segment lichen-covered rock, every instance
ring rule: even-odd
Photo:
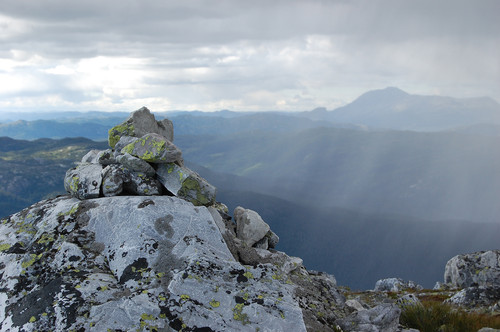
[[[406,294],[400,297],[399,297],[396,303],[399,307],[400,308],[404,310],[405,308],[418,306],[422,306],[421,302],[415,294]]]
[[[117,163],[114,156],[113,152],[110,148],[106,150],[90,150],[87,154],[82,157],[81,162],[82,163],[91,163],[96,164],[98,163],[104,166]]]
[[[117,163],[113,152],[111,149],[107,149],[107,150],[100,151],[97,156],[97,162],[100,164],[105,166]]]
[[[267,331],[305,331],[303,312],[295,296],[296,285],[285,274],[282,278],[272,277],[283,272],[271,264],[245,266],[234,260],[207,208],[194,206],[186,201],[173,197],[161,196],[156,197],[119,196],[81,201],[74,198],[62,197],[39,203],[2,221],[0,225],[0,264],[2,276],[0,283],[0,330],[12,331],[59,330],[140,330]]]
[[[120,195],[123,191],[123,187],[125,175],[122,169],[119,165],[107,165],[102,171],[102,192],[105,197],[116,196]]]
[[[103,167],[99,164],[81,164],[67,171],[64,180],[64,186],[67,192],[71,194],[74,197],[81,199],[90,199],[99,197],[102,180],[101,173]]]
[[[268,239],[268,244],[269,248],[274,248],[278,245],[279,241],[279,236],[271,230],[266,234],[266,238]]]
[[[420,285],[419,285],[412,281],[405,281],[399,278],[388,278],[382,279],[377,281],[374,289],[375,291],[398,292],[406,290],[421,290],[424,288]]]
[[[215,204],[216,194],[216,188],[209,183],[195,172],[185,167],[172,163],[160,164],[156,170],[158,180],[164,185],[166,189],[174,195],[180,197],[189,201],[196,205],[200,205],[209,206]]]
[[[182,163],[182,156],[181,151],[171,142],[158,134],[150,133],[143,136],[122,148],[120,153],[128,153],[133,156],[137,157],[148,162],[155,163],[170,163],[175,162]]]
[[[134,142],[139,139],[137,137],[127,136],[122,136],[116,144],[114,148],[114,152],[116,157],[121,154],[121,150],[126,146]]]
[[[236,207],[234,211],[234,218],[235,218],[237,227],[236,232],[237,238],[241,239],[247,246],[251,247],[266,236],[270,230],[269,225],[263,221],[261,217],[258,213],[254,211],[249,209],[245,209],[241,207]]]
[[[142,107],[142,108],[132,113],[125,122],[110,129],[108,133],[108,141],[111,148],[115,148],[115,146],[122,136],[142,137],[144,135],[150,133],[155,133],[160,135],[169,141],[173,143],[173,125],[171,121],[167,119],[158,122],[146,107]]]
[[[116,157],[116,161],[131,171],[143,173],[150,177],[155,175],[156,172],[152,166],[147,162],[143,160],[133,156],[127,153]]]
[[[124,170],[124,174],[126,175],[124,182],[124,191],[130,194],[142,196],[161,195],[162,191],[161,183],[157,179],[148,176],[144,173],[138,172],[131,172],[127,170]]]
[[[492,250],[488,251],[484,251],[462,255],[458,255],[450,259],[447,263],[445,268],[444,279],[445,283],[453,287],[462,288],[473,286],[500,286],[500,250]]]
[[[86,154],[82,157],[81,162],[84,163],[97,163],[97,157],[100,151],[101,150],[92,149],[94,150],[91,150]]]
[[[399,318],[401,311],[396,305],[387,303],[388,304],[381,304],[373,308],[365,310],[356,311],[347,317],[337,321],[338,325],[345,331],[370,332],[390,332],[397,331],[399,323]]]
[[[311,271],[304,275],[302,270],[298,270],[291,274],[290,278],[291,282],[297,285],[296,294],[296,298],[302,310],[305,324],[307,331],[331,331],[335,332],[339,331],[337,321],[349,315],[350,309],[345,304],[346,300],[344,296],[335,286],[334,278],[330,275],[325,273]],[[342,331],[356,331],[358,330],[347,328]]]
[[[447,300],[447,302],[453,304],[468,308],[485,307],[490,307],[495,305],[500,302],[500,287],[496,286],[478,286],[476,287],[468,287],[461,290]]]

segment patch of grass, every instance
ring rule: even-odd
[[[500,328],[500,315],[495,316],[484,314],[469,313],[462,310],[456,309],[449,305],[436,301],[425,301],[422,306],[409,306],[401,313],[400,320],[401,324],[409,328],[415,328],[423,332],[433,332],[437,331],[448,332],[464,332],[477,331],[483,327]]]

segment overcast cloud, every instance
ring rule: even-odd
[[[145,105],[156,111],[187,109],[214,110],[308,110],[321,106],[331,109],[349,102],[367,90],[395,86],[414,94],[438,94],[459,97],[490,96],[500,102],[500,1],[494,0],[414,0],[318,1],[268,0],[237,1],[101,0],[0,0],[0,111],[19,110],[115,110],[129,111]]]

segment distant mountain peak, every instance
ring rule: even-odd
[[[363,94],[354,101],[355,102],[360,100],[377,98],[378,99],[382,99],[382,98],[386,100],[391,99],[401,98],[410,96],[410,94],[396,87],[387,87],[383,89],[378,89],[369,91]]]

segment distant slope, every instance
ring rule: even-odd
[[[237,205],[256,210],[280,237],[280,242],[277,249],[302,258],[308,268],[333,273],[341,285],[347,285],[356,289],[372,289],[378,279],[389,277],[399,277],[416,281],[428,288],[432,288],[436,281],[443,281],[444,266],[449,259],[457,254],[497,248],[500,231],[500,223],[473,223],[441,220],[433,222],[403,215],[373,214],[333,206],[321,208],[306,204],[299,194],[288,201],[268,194],[255,193],[247,188],[255,188],[255,181],[242,177],[214,172],[193,163],[188,163],[189,167],[203,175],[208,181],[217,187],[218,192],[217,196],[218,200],[227,204],[231,213]]]
[[[396,213],[426,219],[450,219],[497,222],[500,212],[500,137],[452,133],[426,133],[387,131],[381,132],[350,130],[334,128],[316,128],[294,133],[243,133],[225,137],[178,136],[175,143],[182,149],[186,159],[211,169],[252,178],[253,190],[260,185],[262,191],[288,200],[298,197],[307,204],[322,206],[342,206],[379,214]]]
[[[80,160],[82,156],[91,149],[104,149],[108,143],[99,143],[83,138],[75,138],[60,140],[43,139],[32,141],[20,141],[5,137],[0,137],[0,217],[16,212],[29,205],[51,195],[64,193],[63,181],[65,172],[74,165],[74,162]]]
[[[174,124],[175,136],[182,135],[202,135],[211,134],[221,136],[243,132],[287,132],[325,126],[333,126],[333,124],[303,118],[283,113],[246,113],[234,115],[228,111],[216,113],[220,115],[197,112],[175,113],[176,115],[161,112],[159,118],[163,118],[165,114]],[[0,124],[0,136],[6,136],[18,139],[56,138],[73,137],[85,137],[95,140],[106,140],[108,135],[108,129],[122,122],[125,118],[113,116],[112,112],[108,116],[100,114],[89,113],[86,117],[81,116],[59,120],[44,120],[26,121],[22,120]]]
[[[307,268],[334,273],[340,285],[346,285],[356,289],[373,289],[377,280],[389,277],[398,277],[408,280],[413,280],[428,288],[432,288],[436,281],[443,281],[444,266],[449,259],[457,254],[497,248],[500,231],[500,224],[479,224],[448,222],[430,222],[402,216],[372,215],[336,208],[321,210],[302,205],[298,202],[286,201],[267,195],[230,190],[219,188],[218,199],[228,204],[231,210],[238,205],[258,211],[264,219],[281,238],[277,249],[302,258]]]
[[[371,91],[367,92],[349,104],[331,111],[327,111],[320,109],[310,112],[304,112],[300,115],[313,119],[329,121],[337,123],[353,123],[374,128],[423,131],[435,131],[446,130],[456,127],[493,123],[500,124],[500,104],[492,99],[487,97],[479,98],[455,98],[439,96],[433,96],[411,95],[397,88],[390,87],[385,89]]]
[[[96,122],[80,122],[80,120],[75,120],[72,122],[66,122],[50,120],[45,120],[27,121],[21,120],[14,122],[0,124],[0,136],[6,136],[17,139],[23,139],[54,138],[77,137],[85,137],[90,139],[99,140],[106,138],[109,127],[110,126]]]
[[[432,287],[435,281],[442,280],[443,266],[449,258],[459,253],[491,249],[498,245],[499,224],[477,224],[450,222],[429,222],[407,216],[372,214],[332,206],[320,209],[304,200],[305,192],[296,194],[288,201],[270,195],[256,194],[248,189],[262,188],[256,179],[218,173],[190,163],[189,167],[196,170],[210,182],[218,187],[218,200],[226,203],[232,211],[237,204],[258,211],[281,238],[278,249],[303,258],[307,267],[334,273],[341,284],[361,289],[372,288],[377,279],[393,276],[414,280],[428,287]],[[80,138],[57,140],[44,139],[32,141],[20,141],[2,137],[0,141],[0,217],[17,211],[45,197],[63,192],[63,174],[91,148],[105,149],[108,145]]]
[[[250,132],[273,132],[277,133],[294,131],[325,126],[323,122],[298,117],[284,113],[263,112],[261,113],[249,114],[236,117],[226,118],[199,115],[195,116],[189,113],[170,117],[174,125],[175,136],[184,135],[211,135],[224,136],[230,134]],[[327,122],[326,126],[334,126]]]

